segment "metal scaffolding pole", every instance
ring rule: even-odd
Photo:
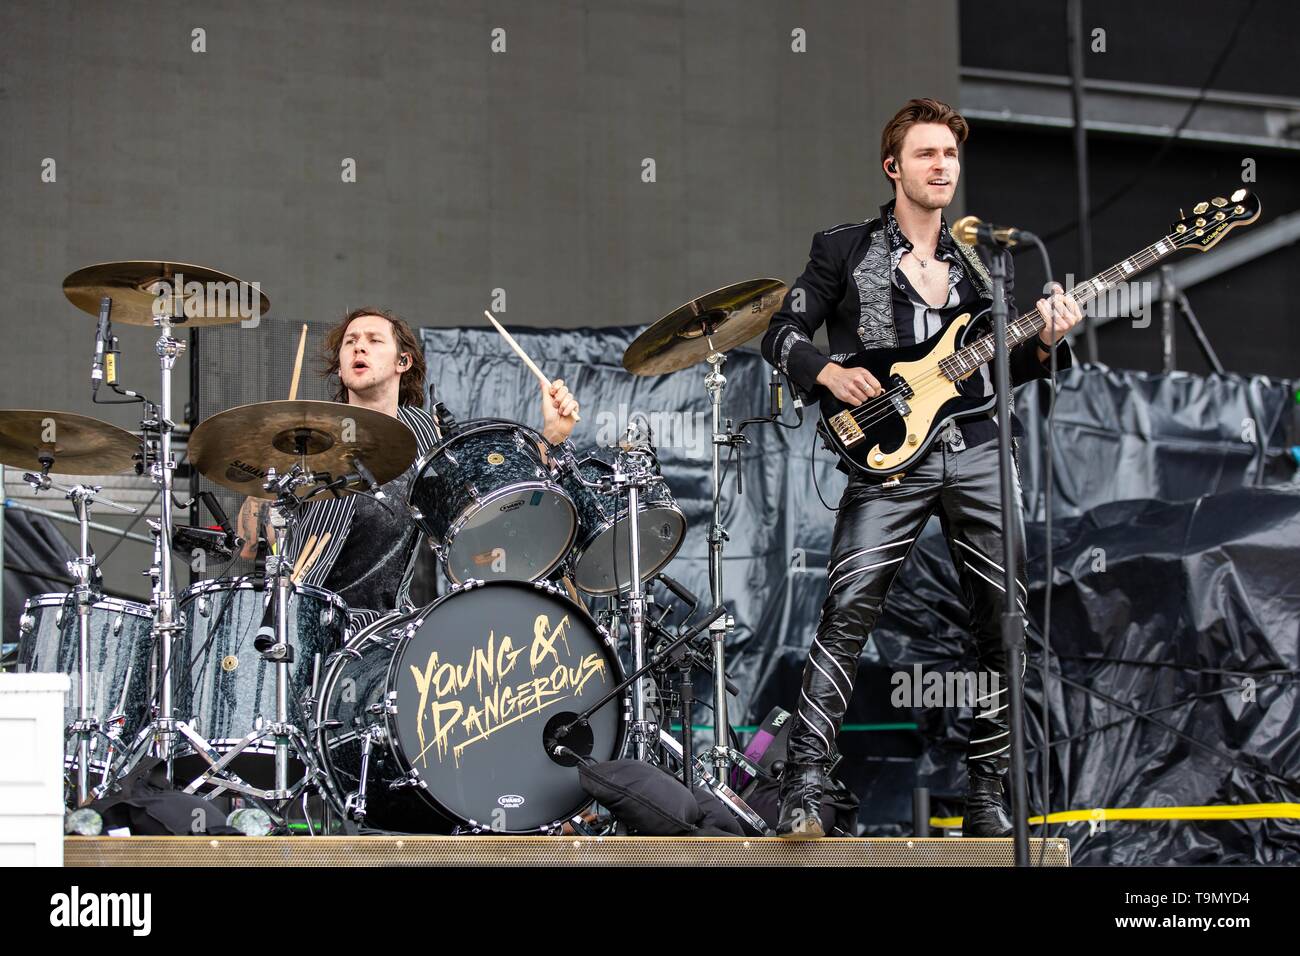
[[[1073,120],[1073,134],[1076,163],[1080,273],[1087,278],[1094,274],[1093,265],[1090,214],[1090,198],[1086,131],[1084,119],[1083,91],[1084,87],[1082,7],[1082,0],[1067,0],[1067,26]],[[1097,339],[1089,308],[1084,308],[1083,328],[1088,361],[1096,363],[1098,359]]]

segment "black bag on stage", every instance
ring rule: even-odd
[[[117,828],[128,828],[131,835],[174,835],[178,836],[211,835],[242,836],[241,831],[226,824],[226,817],[216,805],[195,795],[178,790],[165,778],[165,763],[161,758],[146,757],[123,779],[121,791],[92,802],[87,806],[100,814],[104,822],[104,833]]]
[[[735,817],[712,793],[697,787],[691,792],[681,782],[661,768],[633,759],[600,762],[585,762],[579,766],[579,778],[586,792],[611,811],[615,818],[636,834],[654,836],[743,836],[744,832]]]

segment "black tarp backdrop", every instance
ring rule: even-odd
[[[1293,801],[1300,762],[1292,717],[1300,607],[1295,488],[1239,489],[1255,482],[1256,433],[1268,435],[1267,485],[1293,476],[1294,383],[1259,378],[1164,376],[1082,366],[1062,376],[1057,404],[1053,506],[1057,569],[1051,634],[1053,664],[1069,681],[1053,691],[1050,726],[1053,744],[1052,810]],[[825,568],[834,517],[817,498],[810,461],[814,408],[801,430],[754,426],[743,459],[743,496],[729,478],[724,497],[726,598],[738,624],[729,645],[729,670],[742,692],[731,704],[732,723],[753,725],[775,704],[792,707],[825,590]],[[873,833],[908,833],[912,786],[931,786],[941,811],[959,812],[967,710],[891,707],[891,675],[916,663],[937,670],[972,670],[965,610],[936,520],[910,555],[862,660],[844,737],[845,778],[864,801],[860,821]],[[640,328],[511,331],[549,376],[563,378],[582,403],[583,419],[573,439],[580,450],[615,444],[631,413],[651,415],[665,477],[688,521],[687,541],[668,571],[698,594],[708,595],[706,536],[709,517],[709,408],[702,366],[661,377],[638,378],[623,370],[621,356]],[[1067,827],[1079,862],[1177,862],[1295,858],[1295,827],[1273,823],[1114,823],[1090,839],[1088,824]],[[540,424],[540,387],[491,329],[423,329],[430,379],[458,419],[491,415]],[[766,413],[768,368],[756,352],[740,350],[728,356],[724,412],[736,421]],[[1017,408],[1030,433],[1022,454],[1025,497],[1042,514],[1039,422],[1046,410],[1047,385],[1020,388]],[[1038,782],[1041,634],[1031,625],[1031,784]],[[1041,624],[1043,605],[1043,526],[1031,521],[1028,529],[1032,620]],[[845,481],[828,452],[818,449],[813,462],[822,496],[834,506]],[[1127,713],[1178,704],[1155,716],[1187,736]],[[1238,702],[1246,677],[1256,680],[1255,703]]]

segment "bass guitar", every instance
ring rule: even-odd
[[[839,363],[846,368],[865,368],[881,383],[883,393],[853,407],[841,402],[823,385],[816,388],[821,412],[817,427],[825,442],[853,472],[884,483],[898,479],[927,453],[936,436],[949,421],[986,414],[996,402],[996,393],[986,395],[983,377],[971,377],[994,358],[995,343],[989,308],[975,315],[963,312],[925,342],[899,348],[863,350]],[[1181,249],[1209,250],[1232,228],[1254,222],[1262,210],[1257,196],[1240,188],[1227,198],[1219,197],[1194,205],[1192,216],[1175,221],[1169,235],[1068,291],[1081,306]],[[1007,324],[1008,349],[1037,336],[1046,324],[1036,308]]]

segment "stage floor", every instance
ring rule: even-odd
[[[943,838],[849,838],[794,842],[773,838],[651,837],[574,837],[298,836],[290,837],[70,837],[65,840],[64,866],[226,866],[249,867],[300,866],[478,866],[501,867],[538,866],[924,866],[1011,866],[1015,862],[1011,839]],[[1044,866],[1070,866],[1068,840],[1052,837],[1042,851]],[[1030,840],[1031,861],[1037,863],[1041,840]]]

